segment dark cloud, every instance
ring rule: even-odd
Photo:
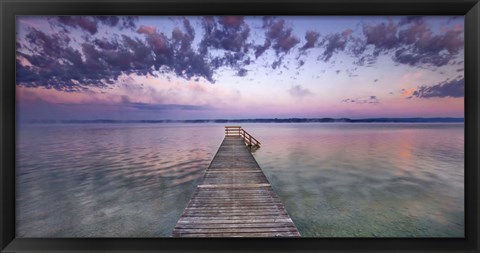
[[[421,21],[423,20],[423,16],[407,16],[403,18],[399,21],[398,25],[401,26],[407,24],[409,24],[415,22]]]
[[[438,84],[431,86],[420,86],[417,90],[413,92],[412,97],[424,98],[441,97],[464,97],[464,78],[461,78],[453,80],[447,80]]]
[[[244,21],[244,17],[240,16],[223,16],[218,18],[212,17],[205,17],[202,21],[202,25],[205,31],[205,35],[200,43],[201,52],[206,52],[210,49],[220,49],[229,51],[246,53],[250,46],[246,43],[250,33],[250,28]]]
[[[112,27],[117,27],[121,29],[134,29],[136,26],[136,22],[139,18],[136,16],[95,16],[93,17],[97,19],[103,24]]]
[[[17,84],[29,87],[44,87],[67,91],[77,91],[92,87],[98,87],[103,88],[116,83],[118,77],[123,74],[155,75],[154,69],[163,72],[172,72],[181,77],[188,79],[202,77],[213,83],[213,71],[204,56],[197,53],[190,47],[194,37],[194,32],[188,22],[184,22],[184,32],[175,29],[171,39],[161,33],[157,33],[155,29],[139,28],[138,33],[145,35],[145,40],[124,35],[118,36],[113,36],[111,40],[103,39],[94,39],[84,38],[84,42],[78,42],[80,47],[72,47],[69,35],[63,31],[52,34],[47,34],[33,28],[29,30],[25,38],[29,47],[17,48]],[[108,21],[112,24],[118,21]],[[26,60],[30,64],[23,64]]]
[[[434,34],[428,26],[423,18],[417,18],[409,21],[407,28],[399,32],[399,42],[401,43],[402,47],[395,52],[394,59],[397,62],[414,66],[418,65],[429,64],[438,67],[448,64],[459,52],[463,47],[464,43],[462,38],[463,28],[458,26],[455,26],[439,34]]]
[[[281,56],[275,59],[271,66],[273,69],[277,69],[282,63],[284,56],[284,55]],[[281,75],[281,72],[280,73]]]
[[[118,49],[119,45],[117,41],[109,41],[108,39],[104,38],[102,39],[94,39],[93,42],[98,48],[105,50],[114,50]]]
[[[321,43],[321,44],[325,49],[323,53],[319,58],[323,60],[323,61],[327,61],[332,57],[335,52],[339,51],[343,51],[345,48],[353,30],[351,29],[347,29],[343,31],[344,32],[327,35]]]
[[[271,45],[271,41],[267,39],[264,43],[263,45],[258,45],[254,47],[255,51],[255,57],[257,58],[261,56],[265,51],[269,49]]]
[[[155,33],[145,33],[146,40],[149,46],[153,52],[155,56],[155,63],[154,65],[156,70],[159,70],[163,66],[171,66],[173,62],[174,58],[174,49],[172,44],[167,36],[162,33],[153,32]]]
[[[73,28],[77,28],[86,31],[92,35],[98,33],[98,25],[101,24],[106,25],[112,27],[118,27],[121,29],[132,29],[135,27],[135,23],[138,18],[133,16],[126,16],[122,17],[114,16],[58,16],[60,17],[51,18],[50,24],[57,26],[62,26],[66,31],[68,27]]]
[[[380,102],[380,100],[375,96],[363,96],[365,97],[350,98],[344,99],[340,102],[346,103],[363,104],[379,104]]]
[[[409,45],[415,43],[418,39],[423,37],[426,36],[430,36],[430,31],[426,22],[423,18],[418,17],[414,19],[409,19],[408,23],[406,23],[410,25],[405,29],[400,31],[399,32],[398,38],[401,43]],[[399,26],[405,24],[404,19],[403,19],[399,22]]]
[[[300,51],[304,51],[311,48],[315,47],[320,37],[320,35],[318,32],[312,31],[307,31],[305,35],[305,38],[306,42],[300,49]]]
[[[375,25],[363,25],[363,34],[365,37],[365,45],[374,45],[374,55],[378,55],[382,52],[392,49],[398,46],[399,41],[397,35],[397,25],[392,21],[387,23],[383,22],[379,24]]]
[[[247,53],[249,52],[251,46],[247,41],[250,34],[250,27],[245,22],[243,16],[230,16],[212,17],[211,16],[202,18],[202,26],[205,32],[199,46],[199,51],[201,55],[208,55],[209,52],[214,51],[223,55],[214,57],[212,65],[218,68],[223,66],[227,66],[239,71],[246,65],[250,63]]]
[[[305,65],[304,51],[316,47],[323,48],[318,59],[332,62],[331,58],[337,53],[342,52],[354,57],[356,65],[373,65],[380,54],[390,55],[395,63],[421,67],[425,65],[438,67],[453,63],[462,51],[463,45],[463,27],[456,25],[433,32],[422,17],[407,17],[395,22],[390,20],[382,23],[363,25],[361,31],[354,33],[352,29],[323,36],[314,31],[306,31],[304,45],[293,33],[293,29],[287,25],[283,19],[268,17],[263,18],[263,28],[266,35],[262,45],[249,41],[250,29],[243,16],[203,17],[200,24],[205,33],[197,33],[188,19],[181,19],[181,23],[170,31],[160,32],[155,27],[143,25],[139,27],[135,26],[136,17],[97,16],[66,16],[49,18],[49,22],[59,32],[47,33],[32,28],[28,29],[24,41],[17,40],[17,76],[20,85],[31,87],[41,86],[69,91],[74,91],[92,87],[106,87],[115,83],[118,77],[123,74],[154,75],[158,73],[173,73],[180,77],[187,79],[203,78],[213,83],[213,72],[222,67],[232,68],[238,76],[245,76],[248,72],[246,67],[270,49],[274,57],[264,64],[275,69],[284,68],[290,59],[288,55],[295,47],[300,53],[296,59],[298,67]],[[132,36],[115,34],[106,38],[98,33],[99,26],[105,26],[136,30],[138,35]],[[73,41],[67,29],[79,29],[87,33]],[[344,70],[347,75],[353,78],[356,68]],[[200,41],[200,45],[193,45],[195,40]]]
[[[256,58],[260,57],[265,51],[269,49],[273,49],[277,57],[271,65],[273,69],[275,69],[280,66],[285,55],[289,53],[291,49],[295,47],[300,41],[300,40],[293,35],[292,32],[293,31],[291,27],[286,27],[284,19],[278,19],[271,17],[263,17],[263,29],[265,29],[265,40],[263,45],[258,45],[254,46]]]
[[[289,94],[294,97],[298,98],[302,98],[306,96],[313,95],[313,93],[307,88],[303,88],[303,87],[299,85],[296,85],[294,86],[288,90]]]
[[[43,86],[49,88],[62,89],[71,91],[80,89],[82,85],[78,85],[76,82],[83,81],[79,72],[83,69],[84,64],[81,53],[77,50],[69,46],[71,40],[66,34],[62,32],[51,35],[47,35],[41,31],[32,28],[26,36],[26,41],[29,43],[19,52],[17,49],[17,59],[26,59],[30,64],[24,65],[17,60],[17,82],[28,87],[32,87]],[[95,80],[94,83],[102,87],[101,83]],[[75,69],[78,65],[80,69]]]
[[[230,28],[235,30],[239,30],[241,27],[241,26],[245,24],[244,19],[244,17],[240,16],[223,16],[219,17],[219,23],[225,27],[226,28]]]
[[[120,21],[120,18],[117,16],[96,16],[95,18],[99,20],[102,23],[109,26],[113,27],[118,25]]]
[[[121,18],[121,24],[120,28],[123,29],[134,29],[136,26],[136,22],[138,19],[138,17],[134,16],[126,16]]]
[[[193,77],[203,77],[209,81],[214,82],[212,77],[213,71],[207,61],[206,56],[198,53],[193,50],[191,44],[195,37],[195,33],[193,28],[188,20],[184,18],[183,23],[184,32],[178,27],[174,28],[171,35],[171,39],[162,33],[158,33],[153,27],[149,27],[141,26],[136,32],[146,35],[146,40],[155,56],[154,67],[157,71],[163,68],[173,71],[178,76],[190,79]]]
[[[248,73],[249,72],[245,69],[243,68],[237,71],[237,76],[243,77],[247,75]]]
[[[90,17],[76,16],[60,16],[62,17],[58,17],[58,20],[59,24],[70,27],[83,29],[91,34],[93,34],[97,33],[98,29],[96,20]]]
[[[449,55],[432,54],[426,53],[416,53],[409,49],[403,49],[405,48],[397,50],[395,53],[394,58],[396,62],[412,66],[415,66],[427,64],[431,64],[438,67],[446,65],[451,58]]]
[[[366,52],[367,48],[367,46],[366,42],[364,38],[351,36],[349,39],[349,44],[350,44],[346,50],[345,49],[346,53],[352,56],[357,59],[353,62],[353,64],[359,66],[371,66],[376,63],[376,62],[378,55],[374,55],[373,53]]]
[[[299,51],[299,56],[297,57],[298,63],[297,69],[298,68],[302,67],[305,63],[305,59],[299,59],[301,58],[305,58],[302,56],[305,56],[307,50],[315,47],[319,45],[318,41],[320,37],[320,35],[318,32],[312,31],[307,31],[305,35],[305,39],[306,41],[304,45],[298,49]]]
[[[292,35],[292,28],[285,27],[285,22],[282,18],[277,20],[271,20],[266,22],[264,26],[266,27],[266,34],[267,40],[272,41],[272,47],[275,51],[277,55],[282,53],[287,54],[295,45],[299,43],[299,39]]]
[[[301,67],[305,64],[305,61],[303,60],[299,60],[297,69]]]
[[[40,51],[44,53],[51,51],[53,51],[48,54],[59,58],[63,48],[67,47],[71,40],[67,34],[63,32],[57,33],[50,36],[45,33],[34,28],[31,28],[29,33],[25,37],[27,42],[32,46],[31,50],[35,52],[36,51]],[[33,58],[29,60],[34,60]]]
[[[247,57],[243,53],[225,52],[223,56],[221,57],[215,57],[214,60],[214,66],[217,68],[224,66],[235,68],[243,67],[243,65],[247,65],[249,64],[245,64],[249,62],[249,58],[244,58]]]
[[[383,53],[385,54],[392,53],[392,59],[394,62],[413,66],[419,66],[430,65],[436,67],[440,67],[447,64],[458,56],[464,45],[463,36],[463,27],[456,25],[444,30],[437,34],[432,31],[423,17],[407,17],[402,19],[397,23],[390,21],[377,24],[365,24],[363,27],[363,33],[364,39],[360,38],[352,38],[352,46],[349,51],[358,59],[356,63],[361,65],[374,63],[379,55]],[[366,50],[370,48],[373,51]]]
[[[189,21],[190,20],[184,19],[183,20],[183,24],[185,32],[182,32],[180,28],[176,27],[172,32],[172,39],[174,40],[175,44],[180,44],[180,50],[185,51],[190,51],[192,50],[191,46],[193,41],[195,37],[195,32],[192,26]]]
[[[197,52],[192,48],[192,43],[195,38],[195,31],[188,19],[183,19],[183,31],[176,27],[172,32],[173,57],[172,62],[174,63],[170,67],[174,69],[175,73],[179,76],[189,79],[193,77],[203,77],[209,81],[214,82],[212,77],[213,73],[213,69],[212,64],[208,62],[207,56]]]
[[[444,28],[440,33],[436,34],[430,29],[423,17],[406,17],[396,23],[392,20],[376,24],[363,24],[362,36],[342,36],[338,33],[325,36],[321,44],[325,49],[324,53],[317,58],[327,61],[333,56],[335,52],[344,52],[356,58],[354,64],[360,66],[370,66],[375,63],[380,54],[388,54],[392,55],[392,60],[397,63],[421,67],[427,65],[438,67],[450,64],[456,58],[463,47],[463,27],[456,25],[450,28]]]

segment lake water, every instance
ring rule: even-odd
[[[262,143],[262,147],[253,153],[303,237],[464,237],[464,124],[335,124],[331,123],[271,124],[241,124],[244,128]],[[64,124],[42,125],[22,125],[17,132],[17,237],[168,237],[223,139],[224,124]]]

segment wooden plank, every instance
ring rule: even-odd
[[[233,223],[227,224],[221,224],[222,229],[223,228],[294,228],[294,227],[291,222],[285,223],[273,222],[275,223],[245,223],[237,224]],[[216,224],[177,224],[176,229],[189,229],[193,228],[202,229],[210,229],[217,228],[219,227],[218,223]]]
[[[263,202],[254,202],[250,201],[246,203],[230,202],[225,202],[217,204],[215,203],[201,202],[197,202],[189,204],[188,207],[200,207],[205,206],[206,208],[211,207],[227,207],[238,206],[251,207],[258,206]],[[279,201],[270,201],[266,203],[265,202],[264,206],[270,206],[275,205],[278,207],[276,208],[281,208],[283,203]]]
[[[280,214],[266,213],[264,214],[260,214],[256,215],[248,214],[244,215],[242,214],[185,214],[181,216],[184,217],[204,217],[208,218],[213,216],[219,219],[233,219],[250,218],[259,218],[257,219],[264,218],[274,217],[281,218],[288,218],[288,214]]]
[[[282,204],[282,202],[278,199],[266,199],[262,200],[258,199],[251,199],[245,198],[241,199],[229,198],[217,199],[219,198],[213,198],[211,199],[205,198],[203,199],[196,199],[191,201],[192,204],[204,203],[215,204],[236,204],[236,205],[240,204],[257,203],[255,204],[262,203],[277,203]]]
[[[273,199],[277,200],[278,198],[275,197],[268,194],[253,193],[251,194],[199,194],[195,195],[195,198],[200,199],[224,198],[232,198],[232,197],[240,199],[241,198],[258,198]]]
[[[268,192],[263,193],[261,192],[251,192],[235,193],[236,190],[245,189],[250,189],[248,188],[214,188],[217,189],[227,189],[231,191],[220,192],[204,191],[194,194],[195,197],[200,198],[204,197],[202,198],[227,197],[242,197],[242,196],[246,197],[271,198],[278,198],[278,197]],[[268,191],[268,187],[264,190]],[[202,187],[202,190],[207,189]],[[208,189],[213,189],[211,188],[207,188]]]
[[[248,237],[246,238],[253,237],[298,237],[300,236],[298,232],[288,232],[266,233],[240,233],[236,232],[238,233],[193,233],[189,234],[187,233],[183,234],[179,233],[174,233],[173,236],[180,237],[218,237],[222,238],[227,237]]]
[[[255,218],[245,219],[245,217],[238,219],[220,219],[209,217],[211,218],[199,217],[182,217],[177,224],[186,223],[204,224],[205,223],[247,223],[245,222],[252,223],[270,223],[274,222],[283,223],[292,223],[293,221],[289,218],[271,218],[273,217],[265,218]]]
[[[233,198],[241,199],[242,198],[252,200],[251,202],[255,202],[256,200],[261,202],[278,201],[279,199],[275,197],[269,195],[259,194],[239,194],[219,195],[218,194],[212,195],[208,195],[200,194],[195,196],[196,199],[204,199],[208,201],[209,199],[213,199],[214,201],[228,198],[232,199]]]
[[[297,229],[293,226],[289,227],[255,227],[257,228],[249,227],[240,227],[232,228],[226,227],[218,228],[220,227],[214,228],[193,228],[177,229],[178,234],[179,233],[239,233],[237,232],[244,233],[256,233],[263,232],[261,233],[270,232],[297,232]]]
[[[264,173],[260,170],[219,170],[215,171],[210,171],[207,173],[205,174],[219,174],[224,173],[229,174],[246,173],[259,173],[263,174]]]
[[[300,235],[295,225],[289,216],[283,204],[276,194],[246,145],[243,138],[239,136],[226,136],[205,174],[202,181],[198,186],[183,213],[172,232],[172,236],[181,237],[296,237]],[[229,134],[233,133],[233,129],[228,129]]]
[[[209,209],[199,208],[195,208],[189,207],[190,211],[194,212],[198,211],[199,212],[204,212],[202,211],[208,212],[206,211],[219,212],[226,212],[241,211],[248,210],[246,211],[265,212],[274,212],[280,210],[277,208],[266,207],[260,208],[247,207],[243,206],[245,207],[230,208],[232,207],[215,208]]]
[[[198,188],[253,188],[264,187],[268,187],[271,185],[269,184],[207,184],[203,185],[198,185]]]
[[[237,210],[188,210],[183,213],[185,215],[198,215],[198,216],[207,214],[208,215],[212,215],[216,214],[221,215],[240,216],[249,215],[251,216],[256,215],[275,214],[273,215],[288,214],[285,211],[277,208],[278,209],[266,210],[255,210],[255,211]]]

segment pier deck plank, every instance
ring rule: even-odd
[[[299,237],[300,234],[281,201],[273,190],[266,177],[241,137],[235,136],[226,136],[219,148],[204,176],[203,181],[199,184],[186,208],[177,223],[172,233],[172,237]]]

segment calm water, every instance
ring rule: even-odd
[[[328,237],[464,237],[464,124],[311,124],[243,124],[244,128],[263,143],[254,155],[303,236]],[[148,237],[169,236],[172,230],[223,138],[223,124],[83,124],[79,125],[28,125],[20,127],[17,137],[17,237]]]

